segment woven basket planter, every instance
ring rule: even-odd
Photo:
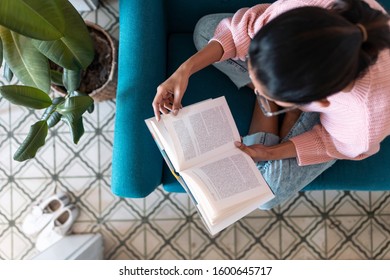
[[[96,101],[102,101],[115,98],[117,85],[117,54],[118,42],[100,26],[92,22],[86,21],[87,26],[90,31],[95,50],[95,56],[93,61],[84,72],[80,87],[80,91],[86,93]],[[67,94],[63,88],[56,85],[52,85],[53,89],[61,94]]]

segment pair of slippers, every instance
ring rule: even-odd
[[[37,236],[36,243],[35,242],[36,247],[39,251],[43,251],[60,240],[71,232],[71,228],[79,214],[79,210],[74,204],[70,203],[70,199],[66,193],[60,192],[42,200],[42,201],[32,207],[31,212],[27,215],[22,224],[22,229],[25,234],[31,236]]]

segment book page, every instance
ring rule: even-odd
[[[233,211],[230,211],[227,213],[218,217],[218,218],[214,220],[210,220],[207,218],[208,212],[203,209],[199,204],[197,208],[202,219],[211,234],[213,235],[233,224],[235,222],[244,217],[258,208],[262,204],[259,204],[258,200],[251,200],[246,203],[241,205],[241,207]],[[269,194],[264,194],[262,200],[265,202],[272,198],[273,196]]]
[[[209,191],[215,201],[219,201],[252,189],[257,188],[259,183],[257,178],[251,169],[243,154],[239,153],[215,161],[211,163],[201,166],[193,170],[193,173],[201,180],[209,185]]]
[[[235,148],[234,141],[240,141],[240,137],[229,108],[224,97],[222,97],[183,108],[180,112],[178,116],[166,115],[164,122],[176,150],[180,164],[180,171],[202,162],[224,151]]]
[[[262,202],[260,198],[265,194],[269,194],[270,199],[273,195],[271,190],[260,173],[252,159],[246,154],[237,148],[228,152],[220,155],[212,161],[198,165],[188,170],[181,172],[182,176],[187,183],[190,190],[195,199],[202,203],[202,208],[209,213],[210,219],[215,219],[223,213],[221,212],[232,211],[241,208],[243,203],[258,198],[258,206]]]
[[[176,172],[179,170],[179,166],[176,153],[172,146],[172,141],[170,136],[165,126],[164,122],[157,122],[153,116],[152,118],[146,119],[145,122],[151,134],[163,156],[169,167],[172,172]],[[175,177],[178,177],[175,175],[174,173]]]

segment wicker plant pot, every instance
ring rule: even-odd
[[[87,69],[84,71],[79,90],[89,95],[97,102],[115,98],[117,85],[117,52],[118,42],[100,26],[92,22],[86,21],[89,30],[94,43],[95,51],[95,55],[94,59]],[[56,85],[52,85],[52,88],[56,91],[62,94],[66,94],[65,89]]]

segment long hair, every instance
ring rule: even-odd
[[[279,15],[258,31],[251,43],[249,49],[249,60],[257,78],[265,87],[269,96],[276,100],[301,104],[323,99],[342,90],[353,81],[363,75],[367,70],[369,66],[375,63],[381,50],[390,48],[390,29],[388,24],[389,16],[377,10],[373,9],[366,3],[360,0],[337,0],[330,10],[312,6],[296,8]]]

